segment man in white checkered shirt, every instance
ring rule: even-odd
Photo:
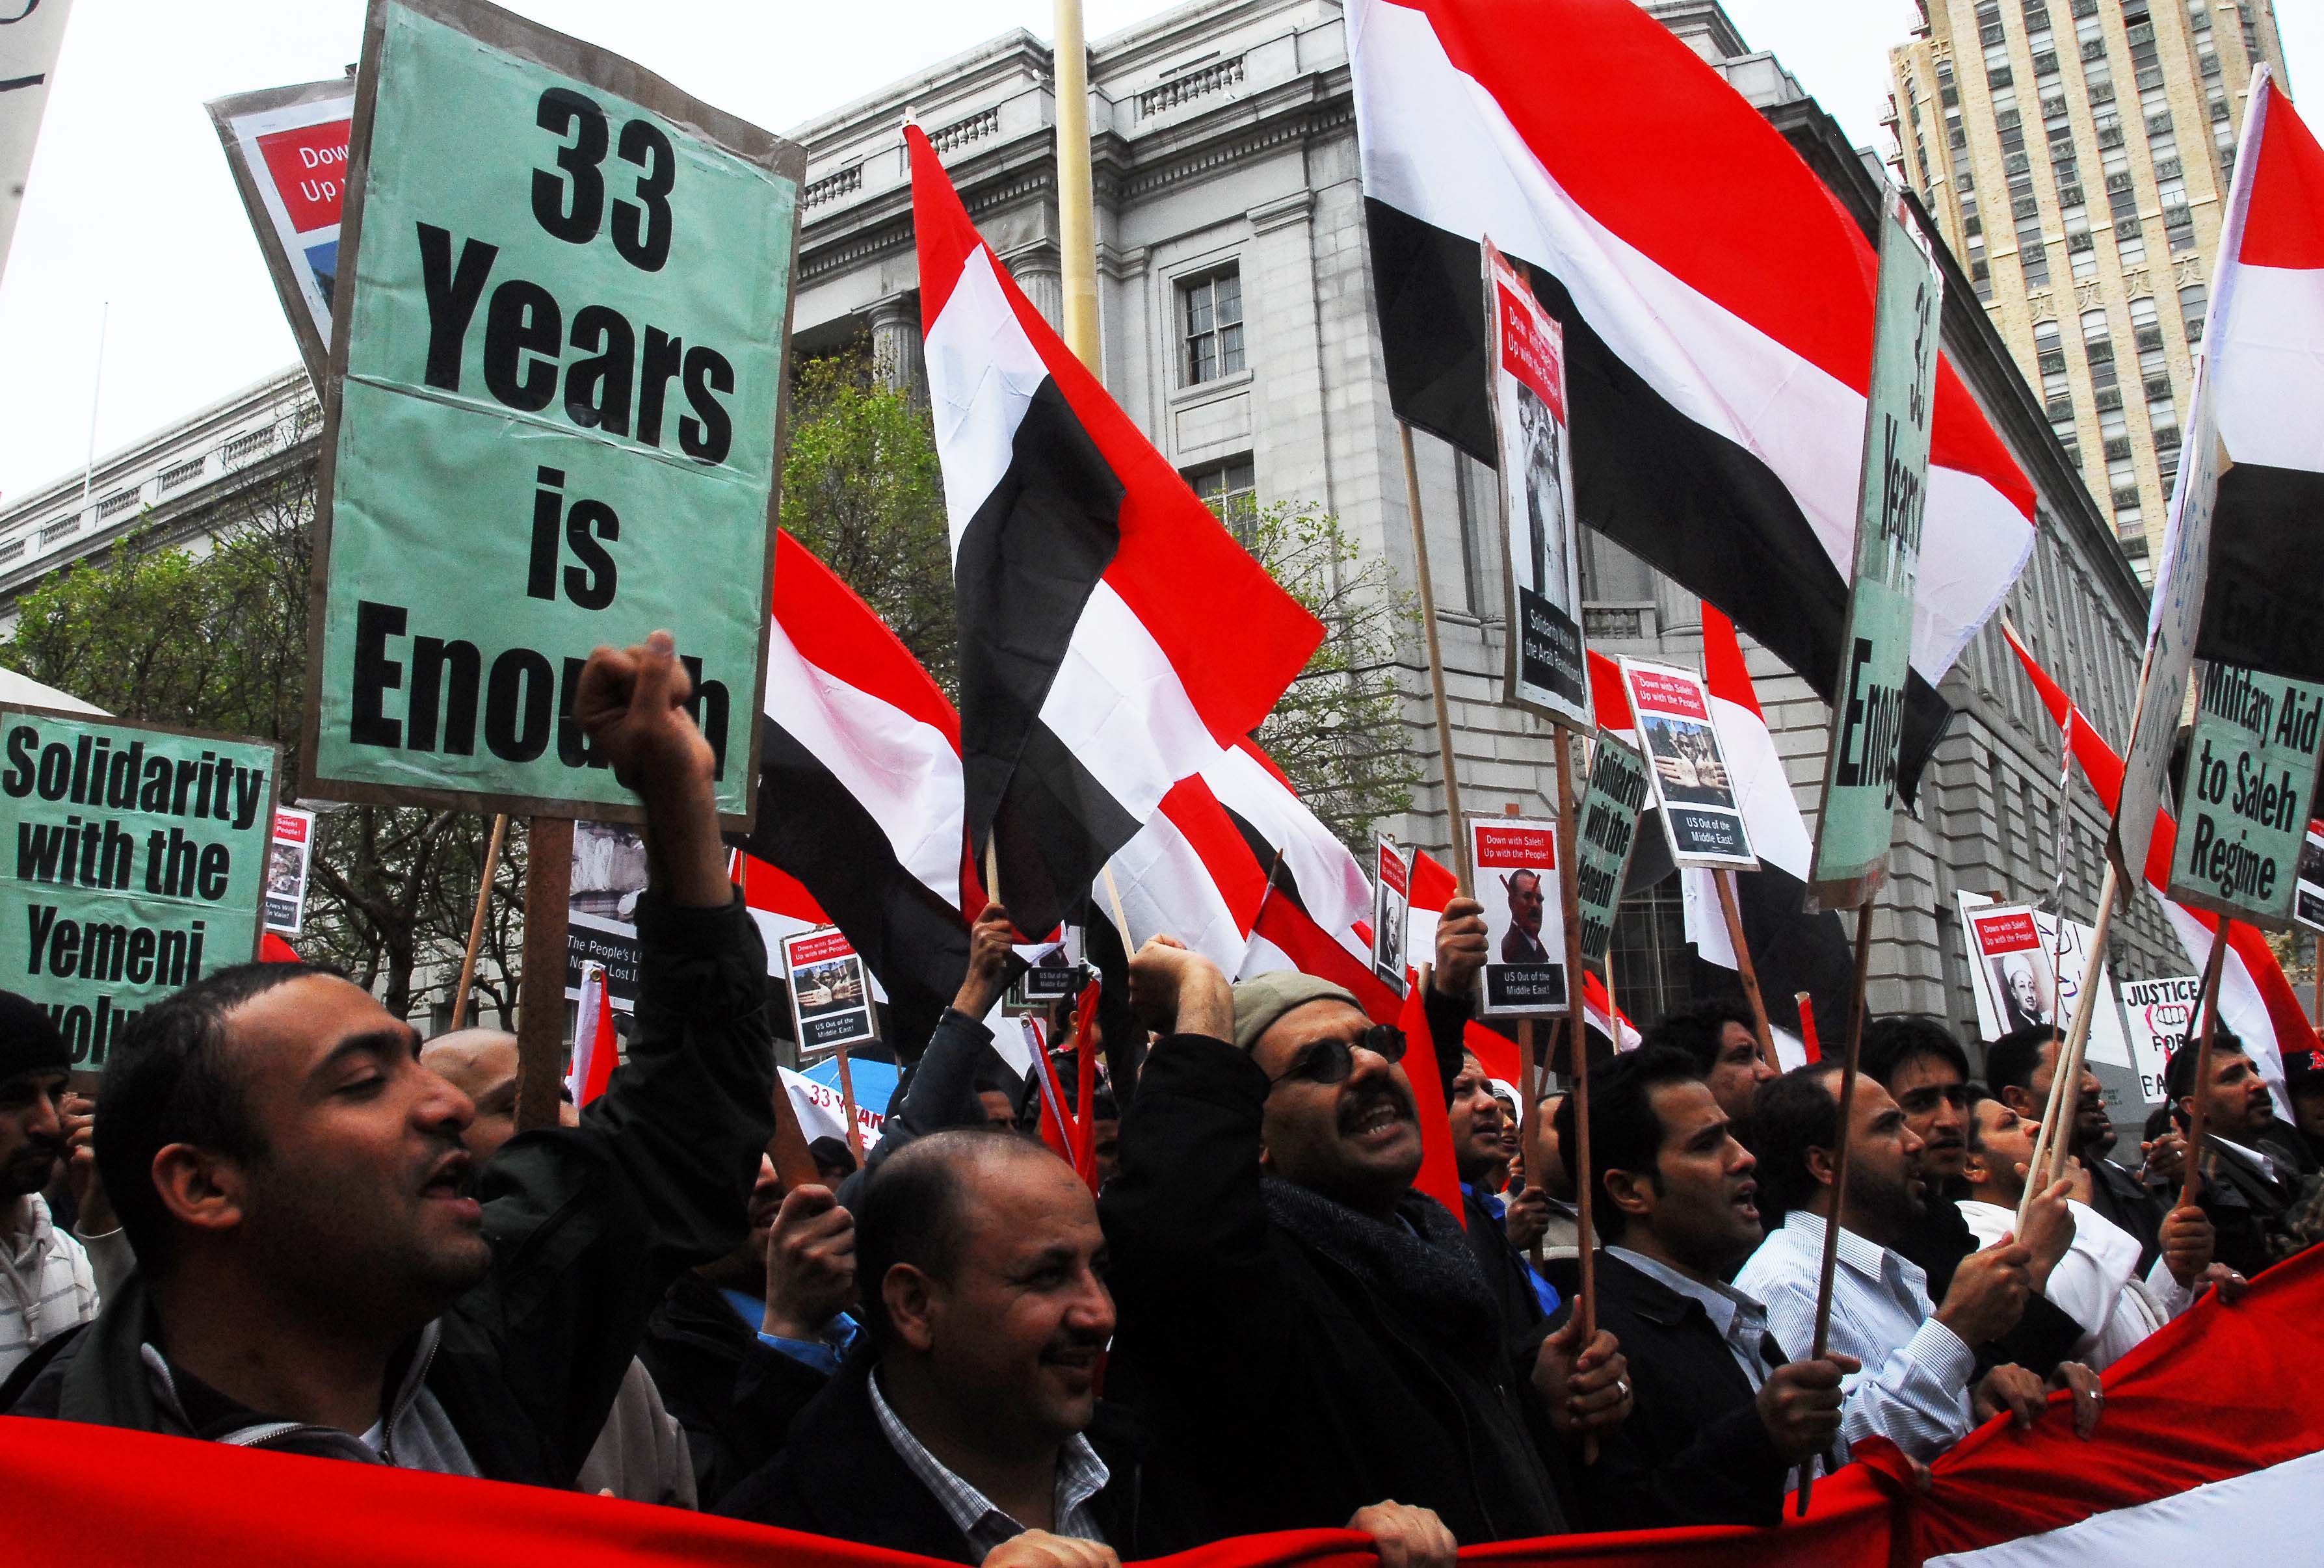
[[[47,1010],[14,993],[0,992],[0,1380],[42,1345],[94,1318],[100,1302],[99,1278],[81,1242],[55,1223],[42,1195],[69,1153],[72,1118],[64,1106],[71,1053]]]
[[[1877,1434],[1890,1438],[1910,1459],[1926,1462],[2003,1408],[2029,1426],[2047,1403],[2043,1380],[2020,1367],[2006,1364],[1978,1376],[1978,1351],[2015,1326],[2031,1287],[2031,1250],[2012,1237],[1962,1259],[1943,1302],[1932,1307],[1924,1273],[1889,1245],[1932,1196],[1919,1167],[1922,1144],[1885,1088],[1868,1075],[1858,1075],[1850,1121],[1846,1206],[1834,1274],[1829,1349],[1860,1360],[1864,1370],[1843,1384],[1841,1447]],[[1769,1330],[1790,1359],[1804,1359],[1812,1349],[1822,1247],[1831,1212],[1832,1154],[1837,1134],[1838,1064],[1805,1066],[1762,1087],[1753,1107],[1763,1204],[1781,1206],[1784,1218],[1736,1276],[1735,1287],[1766,1305]]]

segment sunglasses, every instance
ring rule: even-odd
[[[1346,1082],[1354,1070],[1353,1051],[1358,1048],[1367,1049],[1392,1065],[1401,1060],[1407,1046],[1403,1030],[1395,1025],[1373,1025],[1364,1030],[1353,1043],[1335,1038],[1318,1041],[1305,1048],[1284,1072],[1270,1080],[1277,1084],[1288,1079],[1328,1086]]]

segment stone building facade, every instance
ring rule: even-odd
[[[1223,502],[1243,493],[1326,506],[1407,585],[1415,564],[1397,428],[1388,407],[1372,309],[1343,22],[1338,0],[1194,0],[1092,47],[1090,62],[1104,377],[1109,389],[1200,492]],[[899,130],[908,115],[928,130],[982,231],[1045,312],[1060,304],[1048,48],[1020,31],[956,56],[789,133],[810,151],[795,330],[807,353],[868,338],[884,374],[903,387],[923,376],[908,184]],[[1895,883],[1876,914],[1875,1008],[1936,1011],[1973,1035],[1975,1017],[1954,895],[1960,889],[2033,899],[2052,885],[2063,832],[2074,911],[2089,918],[2105,823],[2086,787],[2076,784],[2061,822],[2058,737],[1995,630],[1976,640],[1943,690],[1960,715],[1928,771],[1918,817],[1901,823]],[[2009,605],[2017,626],[2113,737],[2126,732],[2146,600],[2138,581],[1965,275],[1953,270],[1944,325],[1946,348],[2040,493],[2040,544]],[[1416,438],[1426,536],[1440,613],[1464,808],[1550,813],[1554,774],[1548,729],[1499,701],[1504,655],[1499,491],[1493,473],[1424,434]],[[1750,52],[1715,0],[1648,0],[1651,10],[1764,110],[1862,220],[1877,211],[1880,173],[1769,55]],[[1700,655],[1700,609],[1692,594],[1592,535],[1584,547],[1589,636],[1600,650],[1692,663]],[[1645,1019],[1689,1000],[1693,982],[1674,879],[1630,891],[1617,939],[1616,981],[1627,1009]],[[100,466],[93,496],[134,488],[159,509],[171,500],[162,471],[246,437],[278,396],[286,410],[302,391],[297,371]],[[1804,683],[1752,649],[1762,699],[1804,810],[1813,811],[1829,715]],[[1400,656],[1408,745],[1425,777],[1397,836],[1443,853],[1449,844],[1420,639]],[[2177,974],[2189,967],[2157,916],[2143,907],[2117,926],[2116,973]],[[0,513],[0,550],[78,505],[78,475]],[[106,538],[94,521],[0,583],[2,599],[48,564]]]
[[[2045,410],[2144,578],[2150,580],[2149,549],[2159,549],[2175,475],[2235,152],[2255,66],[2264,59],[2283,86],[2282,43],[2268,0],[1921,0],[1923,23],[1912,40],[1890,51],[1897,170],[1931,211],[2023,372],[2042,389]]]

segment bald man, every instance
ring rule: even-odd
[[[574,1490],[687,1508],[698,1507],[698,1491],[684,1430],[666,1408],[647,1368],[633,1357],[601,1434],[576,1475]],[[519,1056],[516,1036],[499,1030],[470,1028],[442,1035],[421,1047],[420,1064],[442,1076],[475,1102],[475,1116],[461,1136],[464,1148],[480,1167],[492,1159],[514,1134]],[[578,1111],[569,1100],[559,1098],[559,1126],[578,1126]]]

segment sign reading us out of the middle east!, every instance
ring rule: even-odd
[[[1942,286],[1931,242],[1896,191],[1884,208],[1849,607],[1843,639],[1811,876],[1820,909],[1859,908],[1868,903],[1885,877],[1894,837],[1897,778],[1912,643],[1916,573],[1926,503]]]
[[[574,712],[578,678],[591,649],[669,629],[696,687],[690,708],[717,754],[716,800],[728,827],[752,815],[802,150],[685,95],[632,64],[474,0],[372,0],[358,84],[338,260],[318,536],[319,657],[311,661],[306,739],[315,795],[634,821],[637,803],[588,744]]]

